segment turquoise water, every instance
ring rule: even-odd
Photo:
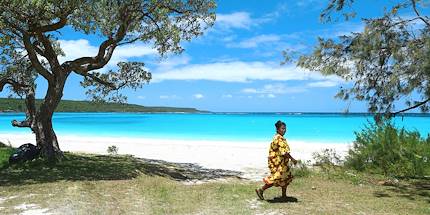
[[[190,139],[221,140],[270,141],[275,131],[274,124],[278,119],[287,123],[287,139],[323,142],[345,143],[354,141],[354,132],[362,129],[368,120],[372,122],[372,117],[360,114],[345,115],[341,114],[310,114],[246,113],[242,114],[234,113],[185,114],[175,113],[161,113],[153,114],[131,113],[56,113],[53,120],[54,128],[58,135],[66,135],[119,137],[123,136],[132,137],[157,138]],[[403,118],[399,117],[394,119],[397,126],[417,130],[426,137],[430,130],[430,115],[416,115],[408,115]],[[0,133],[31,132],[27,128],[15,128],[10,125],[10,121],[14,119],[21,120],[25,118],[23,113],[1,113],[0,118]]]

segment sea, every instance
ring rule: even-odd
[[[74,135],[82,137],[117,137],[194,140],[210,140],[233,141],[245,143],[251,141],[270,141],[275,133],[275,123],[279,120],[284,121],[287,125],[286,139],[311,142],[332,143],[344,144],[354,142],[356,133],[373,124],[373,115],[367,114],[351,113],[347,114],[333,113],[55,113],[53,120],[54,129],[58,135]],[[424,138],[430,134],[430,114],[404,114],[406,115],[394,117],[393,122],[397,127],[419,132]],[[17,128],[11,126],[11,120],[23,120],[25,117],[24,113],[0,113],[0,133],[16,134],[23,133],[31,133],[28,128]]]

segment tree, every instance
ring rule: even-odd
[[[424,112],[429,111],[430,91],[430,18],[421,14],[419,10],[424,1],[416,0],[404,0],[393,5],[389,11],[385,11],[383,16],[369,19],[363,19],[365,26],[362,32],[342,36],[337,39],[326,39],[318,38],[318,43],[311,54],[300,56],[297,66],[320,72],[324,75],[337,75],[347,81],[353,81],[353,86],[347,89],[341,88],[336,97],[346,100],[351,98],[367,101],[369,112],[377,113],[377,121],[382,116],[388,117],[419,107]],[[328,6],[321,14],[321,20],[326,21],[331,21],[333,12],[342,12],[347,19],[356,15],[350,8],[355,0],[331,0]],[[401,99],[405,100],[408,107],[400,110],[396,110],[395,103]],[[411,12],[414,16],[400,16],[399,11]]]
[[[27,110],[25,121],[12,121],[12,126],[30,128],[35,135],[37,144],[41,151],[41,156],[54,161],[62,156],[55,133],[52,126],[52,116],[62,97],[65,84],[70,74],[74,73],[83,77],[81,85],[87,89],[87,94],[94,100],[124,101],[126,97],[120,94],[119,90],[125,88],[135,89],[140,87],[151,79],[151,74],[145,70],[143,62],[122,62],[118,64],[118,70],[104,73],[97,71],[108,63],[117,47],[123,45],[140,41],[153,44],[162,57],[169,52],[176,53],[182,53],[181,41],[188,41],[197,36],[201,35],[204,29],[211,26],[215,19],[214,10],[216,6],[213,0],[127,0],[123,1],[109,0],[0,0],[0,91],[7,85],[15,93],[25,98]],[[60,30],[67,27],[72,28],[76,31],[88,35],[92,34],[104,39],[99,46],[97,56],[86,56],[60,63],[59,58],[63,53],[59,39],[63,36]],[[35,81],[38,76],[47,80],[48,86],[47,92],[39,106],[35,106]]]

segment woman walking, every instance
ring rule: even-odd
[[[263,194],[265,190],[273,186],[282,188],[282,198],[287,198],[286,193],[287,187],[291,182],[293,178],[289,164],[288,166],[290,160],[295,164],[297,164],[297,160],[294,159],[290,154],[290,149],[284,136],[286,129],[286,124],[283,122],[278,120],[275,125],[276,129],[276,133],[270,146],[268,160],[268,164],[271,174],[263,179],[264,183],[265,183],[262,187],[255,190],[259,199],[264,200]]]

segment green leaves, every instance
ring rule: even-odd
[[[347,20],[351,18],[355,17],[356,13],[352,10],[351,7],[354,2],[354,0],[330,0],[327,6],[320,15],[320,20],[324,22],[328,22],[332,21],[332,16],[333,12],[337,12],[344,11],[341,15]],[[347,9],[351,9],[350,11],[345,10]],[[338,19],[337,17],[336,20]]]
[[[87,88],[86,94],[91,100],[96,101],[125,102],[126,97],[119,92],[120,89],[129,88],[135,90],[142,87],[144,84],[149,82],[152,78],[151,73],[147,72],[145,68],[143,63],[137,62],[129,62],[125,63],[123,62],[118,64],[118,71],[110,71],[106,73],[100,73],[96,72],[92,73],[88,76],[86,76],[84,80],[81,84],[84,88]]]
[[[117,47],[139,41],[152,44],[161,56],[171,53],[180,53],[184,50],[180,44],[202,34],[205,29],[213,25],[215,18],[215,10],[216,5],[214,0],[151,0],[147,1],[137,0],[128,0],[124,1],[110,0],[1,0],[0,5],[0,63],[20,64],[12,56],[20,52],[22,59],[36,68],[38,73],[50,81],[65,82],[68,75],[73,72],[85,77],[84,86],[90,88],[88,92],[91,97],[98,100],[105,96],[113,100],[123,101],[125,97],[118,93],[112,98],[112,92],[127,87],[133,89],[140,87],[151,79],[150,74],[143,70],[143,63],[132,62],[128,63],[120,63],[118,71],[110,71],[105,74],[91,71],[102,68],[108,63]],[[58,64],[58,56],[64,55],[59,42],[63,36],[58,31],[67,26],[71,27],[76,31],[86,34],[94,34],[102,40],[97,56],[81,56],[77,59],[66,62],[61,65]],[[15,71],[15,75],[25,75],[22,69]],[[47,60],[46,64],[37,56],[42,56]]]
[[[324,75],[336,75],[348,81],[355,82],[350,89],[341,89],[337,97],[345,100],[353,98],[359,100],[364,100],[368,102],[368,110],[371,112],[384,113],[388,116],[392,116],[392,113],[398,113],[406,110],[398,110],[395,105],[397,101],[403,98],[409,103],[419,95],[421,100],[417,103],[423,111],[427,111],[430,92],[429,58],[430,42],[430,26],[426,23],[430,21],[428,17],[418,17],[406,18],[397,15],[399,10],[413,7],[416,2],[411,0],[397,4],[391,10],[381,17],[370,19],[364,19],[365,29],[361,32],[353,33],[334,39],[320,39],[312,54],[300,56],[297,66],[320,72]],[[354,1],[344,1],[332,0],[330,4],[322,14],[325,18],[329,12],[342,10],[346,6]]]
[[[387,121],[379,125],[370,123],[361,131],[356,133],[356,139],[353,146],[349,151],[345,163],[346,166],[360,171],[368,171],[382,173],[388,176],[405,177],[421,177],[430,174],[430,164],[427,160],[430,155],[430,137],[426,140],[420,137],[419,133],[415,131],[408,131],[402,128],[397,128],[390,122]]]

